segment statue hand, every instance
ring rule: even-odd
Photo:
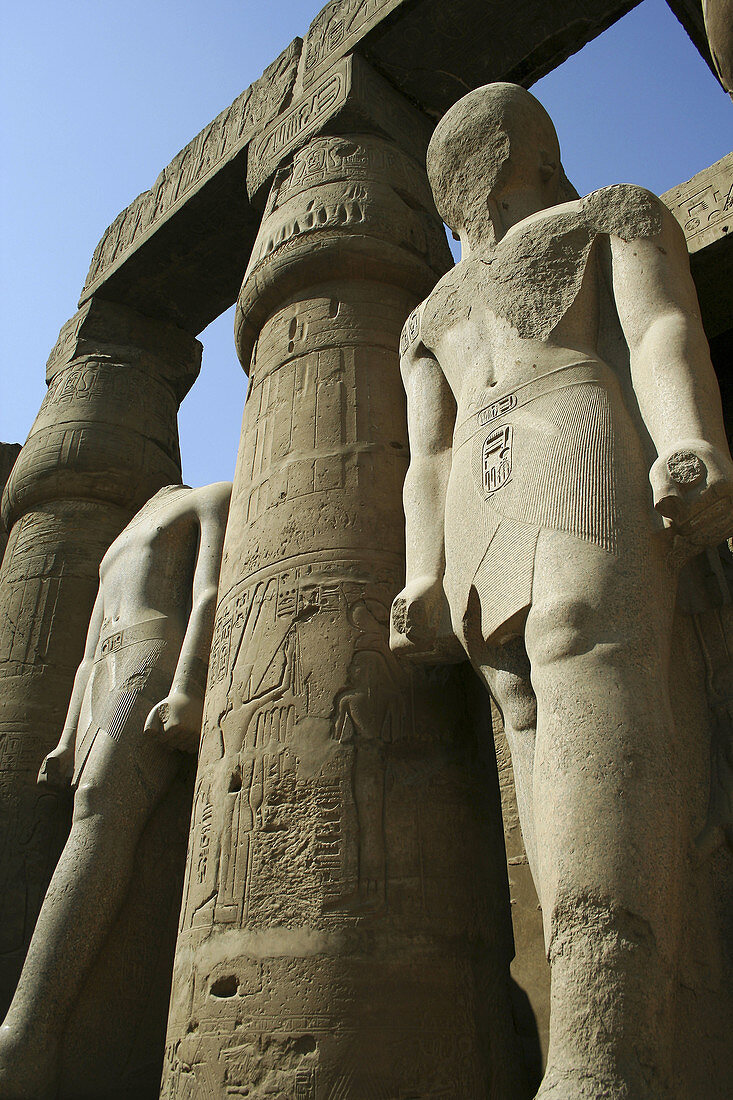
[[[178,691],[173,691],[150,711],[145,723],[145,731],[153,735],[169,748],[193,753],[197,751],[199,743],[203,709],[203,699]]]
[[[424,660],[451,660],[446,655],[451,647],[446,642],[458,643],[450,628],[450,612],[441,580],[437,581],[430,577],[420,577],[408,583],[394,599],[390,621],[390,649],[404,657],[420,654]],[[460,650],[461,659],[467,656]]]
[[[728,456],[704,440],[685,440],[658,457],[651,468],[649,476],[654,495],[654,506],[678,535],[688,542],[694,554],[733,535],[733,464]]]
[[[46,756],[41,765],[37,779],[37,784],[42,784],[53,790],[64,790],[68,789],[73,774],[75,747],[73,743],[67,746],[60,745]]]

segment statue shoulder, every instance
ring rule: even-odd
[[[409,315],[403,328],[400,341],[400,355],[402,359],[414,357],[434,357],[434,342],[445,321],[454,317],[456,310],[456,298],[462,291],[466,274],[466,264],[458,264],[443,275],[431,292]]]
[[[409,315],[403,327],[400,339],[400,344],[399,349],[401,359],[416,353],[419,346],[422,342],[421,328],[422,314],[427,300],[420,303]]]
[[[581,200],[581,209],[588,223],[598,233],[615,236],[624,241],[658,236],[672,216],[660,198],[643,187],[630,184],[616,184],[593,191]]]
[[[192,498],[190,502],[199,514],[221,518],[225,522],[228,513],[232,489],[232,482],[222,481],[192,489]]]

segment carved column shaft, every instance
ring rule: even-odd
[[[0,681],[0,802],[2,850],[0,877],[2,961],[0,988],[4,1011],[9,1003],[45,891],[68,829],[69,801],[35,784],[40,762],[58,742],[98,583],[98,567],[106,549],[141,504],[163,484],[181,480],[176,416],[178,405],[195,378],[200,364],[201,344],[179,330],[142,317],[123,307],[92,300],[64,328],[47,366],[48,392],[7,484],[3,501],[3,517],[10,534],[0,574]]]
[[[468,668],[406,673],[388,649],[389,604],[404,580],[401,490],[409,454],[397,346],[404,319],[451,261],[422,170],[393,144],[368,135],[312,140],[276,177],[239,301],[237,335],[240,357],[251,372],[223,564],[174,979],[163,1095],[222,1095],[227,1087],[302,1098],[420,1095],[473,1098],[513,1094],[506,979],[510,953],[502,843],[486,704]]]

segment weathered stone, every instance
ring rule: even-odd
[[[49,391],[5,488],[2,513],[11,533],[0,573],[0,602],[5,610],[0,627],[0,771],[2,943],[1,991],[3,1012],[9,1003],[43,897],[68,830],[69,801],[58,792],[36,787],[39,764],[59,738],[98,583],[100,558],[140,505],[162,485],[181,479],[176,419],[178,403],[198,371],[202,346],[187,335],[135,315],[124,307],[94,302],[66,328],[49,364]],[[121,998],[131,997],[136,1012],[152,990],[139,983],[129,961],[115,979]],[[130,936],[156,943],[156,915],[142,904],[131,921]],[[132,1035],[123,1028],[116,1041],[132,1043]],[[139,1056],[147,1058],[143,1041]]]
[[[79,305],[103,288],[102,297],[121,300],[147,314],[171,320],[189,332],[198,332],[232,302],[237,293],[227,289],[233,279],[240,283],[257,225],[241,183],[246,171],[246,151],[248,143],[290,102],[302,41],[296,38],[256,81],[206,127],[163,169],[151,190],[139,195],[107,229],[94,253]]]
[[[44,758],[37,781],[44,788],[75,791],[71,831],[48,889],[12,1003],[0,1030],[0,1092],[9,1099],[59,1094],[66,1026],[99,954],[122,909],[135,871],[138,842],[150,818],[186,769],[185,756],[198,746],[223,539],[231,485],[222,483],[195,490],[179,484],[161,489],[139,512],[106,552],[100,567],[100,585],[59,745]],[[122,1065],[98,1065],[87,1040],[85,1055],[93,1070],[76,1067],[60,1091],[61,1096],[117,1093]],[[113,1027],[130,1029],[121,1014],[129,1006],[117,1000]],[[178,844],[179,883],[185,854]],[[163,1053],[163,1031],[159,1026],[159,1064]]]
[[[689,252],[693,254],[718,241],[733,236],[733,152],[704,169],[688,180],[660,196],[683,228]]]
[[[260,218],[250,204],[244,183],[248,150],[272,125],[271,134],[280,134],[280,152],[284,157],[295,145],[283,139],[300,131],[303,140],[316,134],[320,116],[339,104],[336,74],[343,73],[342,58],[356,49],[394,86],[404,91],[416,110],[437,119],[466,88],[489,79],[513,78],[531,84],[634,6],[634,0],[571,0],[570,4],[550,6],[534,0],[487,5],[464,0],[446,7],[441,0],[336,0],[326,6],[310,27],[303,52],[297,38],[260,79],[187,146],[161,174],[152,189],[137,198],[110,226],[96,250],[81,302],[91,295],[123,303],[147,315],[172,322],[191,334],[199,332],[235,300]],[[371,97],[380,94],[374,77],[365,116],[350,121],[345,110],[338,110],[342,132],[358,132],[367,116],[370,125],[395,138],[386,110],[370,108]],[[391,99],[402,118],[410,111],[399,96]],[[284,128],[275,125],[279,115],[288,112]],[[291,99],[298,102],[298,112],[289,111]]]
[[[358,133],[365,130],[380,133],[396,142],[400,149],[422,163],[433,128],[429,119],[402,97],[395,95],[392,87],[356,54],[344,58],[334,65],[320,81],[310,84],[306,92],[250,146],[246,184],[253,199],[264,183],[269,181],[282,161],[318,133]]]
[[[730,0],[703,0],[703,9],[705,28],[712,58],[716,72],[724,88],[733,96],[733,5]]]
[[[391,641],[395,651],[430,661],[449,623],[504,714],[526,851],[542,905],[545,945],[552,973],[548,1063],[538,1097],[593,1098],[603,1095],[656,1099],[675,1095],[673,1062],[678,963],[693,878],[689,850],[700,828],[698,791],[686,791],[702,738],[692,747],[689,721],[675,732],[670,666],[679,565],[733,533],[733,470],[682,233],[659,199],[626,184],[559,205],[560,151],[551,121],[537,100],[517,85],[493,84],[468,94],[440,121],[428,149],[428,172],[439,211],[462,242],[462,259],[408,320],[402,351],[412,458],[404,489],[408,584],[395,602]]]
[[[388,652],[388,608],[403,573],[400,491],[408,456],[397,356],[400,324],[420,293],[451,263],[444,236],[419,167],[392,144],[368,134],[316,139],[299,151],[276,177],[238,305],[237,348],[250,380],[223,564],[172,995],[163,1096],[177,1097],[245,1091],[253,1099],[273,1094],[306,1098],[426,1095],[466,1100],[523,1095],[508,999],[509,937],[495,767],[486,750],[487,713],[468,668],[406,672]]]
[[[433,0],[410,3],[403,0],[331,0],[315,18],[305,36],[297,87],[307,91],[339,59],[355,49],[362,53],[401,91],[436,120],[468,88],[492,79],[513,79],[532,84],[636,5],[634,0],[594,0],[590,3],[579,0],[552,6],[533,0],[478,5],[474,0],[455,0],[449,5]]]
[[[489,4],[468,0],[453,0],[449,5],[437,0],[423,0],[417,4],[407,3],[376,25],[360,46],[360,52],[398,89],[436,120],[468,89],[491,80],[512,80],[525,85],[531,85],[633,8],[638,0],[566,0],[561,4],[551,4],[538,0],[503,0]],[[353,0],[343,0],[342,7],[354,7]],[[304,57],[310,45],[306,35]],[[363,0],[359,6],[369,6],[369,0]]]

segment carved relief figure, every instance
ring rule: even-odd
[[[74,795],[72,828],[44,901],[13,1002],[0,1031],[0,1094],[7,1098],[53,1096],[64,1024],[127,893],[137,844],[147,820],[172,783],[184,753],[195,752],[198,743],[220,563],[231,485],[223,482],[197,489],[175,484],[161,489],[138,513],[108,550],[100,566],[100,586],[59,746],[42,762],[38,783],[54,786],[71,783]]]
[[[402,372],[407,393],[411,462],[404,489],[408,583],[393,605],[391,645],[395,651],[430,659],[442,634],[455,633],[502,710],[512,754],[522,829],[542,909],[552,979],[549,1057],[539,1096],[570,1100],[603,1096],[656,1100],[671,1094],[667,1073],[685,862],[693,831],[685,789],[687,768],[676,739],[667,683],[679,562],[733,533],[733,469],[724,434],[719,395],[705,340],[682,232],[660,200],[641,188],[621,184],[563,203],[559,148],[552,122],[536,99],[514,84],[490,84],[453,105],[436,129],[428,151],[428,172],[439,212],[462,241],[462,259],[407,321],[402,344]]]
[[[358,895],[349,903],[372,908],[384,905],[386,899],[385,790],[387,767],[387,745],[400,735],[404,721],[404,694],[401,674],[389,649],[387,629],[388,609],[374,599],[361,599],[349,607],[348,618],[359,632],[347,673],[347,684],[335,700],[335,734],[341,745],[353,745],[352,788],[356,808],[358,837]],[[339,909],[347,902],[340,900],[331,906]]]

